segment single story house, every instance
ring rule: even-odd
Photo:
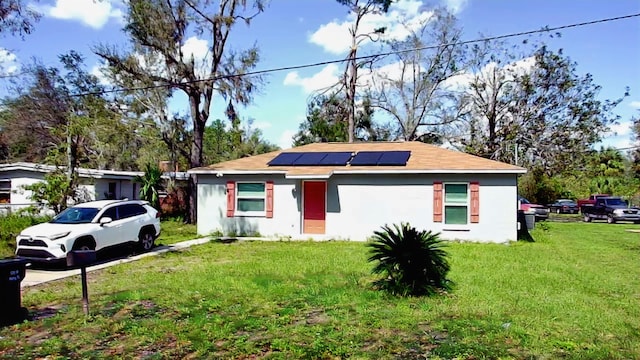
[[[82,202],[86,201],[110,199],[139,199],[140,184],[135,181],[136,176],[143,176],[144,172],[136,171],[101,170],[82,168],[78,168],[79,182],[78,191]],[[45,174],[56,170],[55,166],[23,162],[0,164],[0,215],[36,204],[30,200],[31,191],[25,190],[23,186],[43,181]],[[161,161],[159,167],[163,171],[162,179],[170,180],[181,186],[186,186],[190,175],[167,166],[165,161]],[[167,191],[162,190],[160,196],[161,202]]]
[[[55,166],[23,162],[0,164],[0,209],[11,211],[30,206],[35,204],[30,200],[31,191],[25,190],[23,186],[43,181],[45,174],[57,170]],[[79,182],[79,189],[82,193],[82,199],[86,201],[108,199],[138,199],[140,185],[134,181],[135,177],[144,173],[140,172],[107,170],[101,170],[78,168]]]
[[[228,234],[259,234],[267,237],[317,240],[338,239],[364,241],[382,226],[407,222],[417,228],[440,232],[443,239],[504,243],[517,239],[517,176],[526,172],[524,168],[418,142],[375,142],[371,143],[315,143],[287,150],[273,152],[192,169],[187,172],[196,177],[197,187],[197,230],[202,236],[218,231]]]
[[[140,184],[134,181],[137,176],[143,176],[145,172],[135,171],[101,170],[94,169],[78,168],[79,182],[78,190],[82,201],[86,201],[110,199],[139,199]],[[23,162],[0,164],[0,214],[24,208],[35,204],[30,199],[31,191],[25,190],[23,186],[43,181],[45,174],[56,170],[55,166]],[[189,178],[188,174],[166,166],[164,161],[160,163],[160,170],[164,170],[162,177],[166,180],[170,179],[179,184],[186,184]]]

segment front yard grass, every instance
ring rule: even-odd
[[[386,358],[475,359],[483,358],[572,359],[621,359],[640,358],[640,234],[624,231],[638,225],[586,223],[543,223],[533,231],[535,243],[491,244],[453,243],[448,247],[452,269],[449,277],[457,284],[451,293],[430,298],[396,298],[371,289],[372,276],[364,242],[241,242],[226,244],[212,242],[180,252],[164,254],[89,274],[90,318],[82,316],[80,281],[77,277],[23,290],[23,303],[37,319],[0,330],[0,358],[83,358],[132,358],[139,359],[184,358],[354,358],[367,359]]]
[[[196,225],[190,224],[186,224],[180,220],[163,220],[161,223],[161,235],[156,241],[156,245],[169,245],[184,241],[191,240],[198,238],[196,227]]]

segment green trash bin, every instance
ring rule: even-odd
[[[21,283],[25,276],[27,260],[21,259],[4,259],[0,261],[0,326],[10,325],[21,322],[27,318],[28,311],[21,306]]]

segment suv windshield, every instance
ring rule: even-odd
[[[626,202],[625,202],[621,199],[614,198],[612,199],[606,199],[606,204],[610,206],[627,206]]]
[[[51,223],[68,224],[77,224],[90,223],[99,211],[101,209],[95,208],[73,207],[72,208],[68,208],[55,217],[50,221]]]

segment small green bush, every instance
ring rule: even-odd
[[[375,231],[372,240],[368,245],[370,249],[369,262],[377,262],[372,270],[373,274],[384,274],[383,278],[375,282],[376,287],[397,295],[408,296],[432,295],[438,292],[451,289],[452,282],[446,278],[450,268],[447,258],[448,254],[442,249],[444,245],[440,239],[439,234],[424,230],[418,231],[407,223],[403,223],[399,226],[394,224],[393,229],[386,225],[382,227],[382,231]]]
[[[4,258],[12,255],[15,250],[15,238],[22,230],[30,226],[45,222],[51,219],[47,216],[25,215],[20,215],[12,214],[14,215],[0,216],[0,257]]]
[[[217,229],[209,233],[209,236],[212,237],[223,237],[224,235],[224,233],[219,229]]]

